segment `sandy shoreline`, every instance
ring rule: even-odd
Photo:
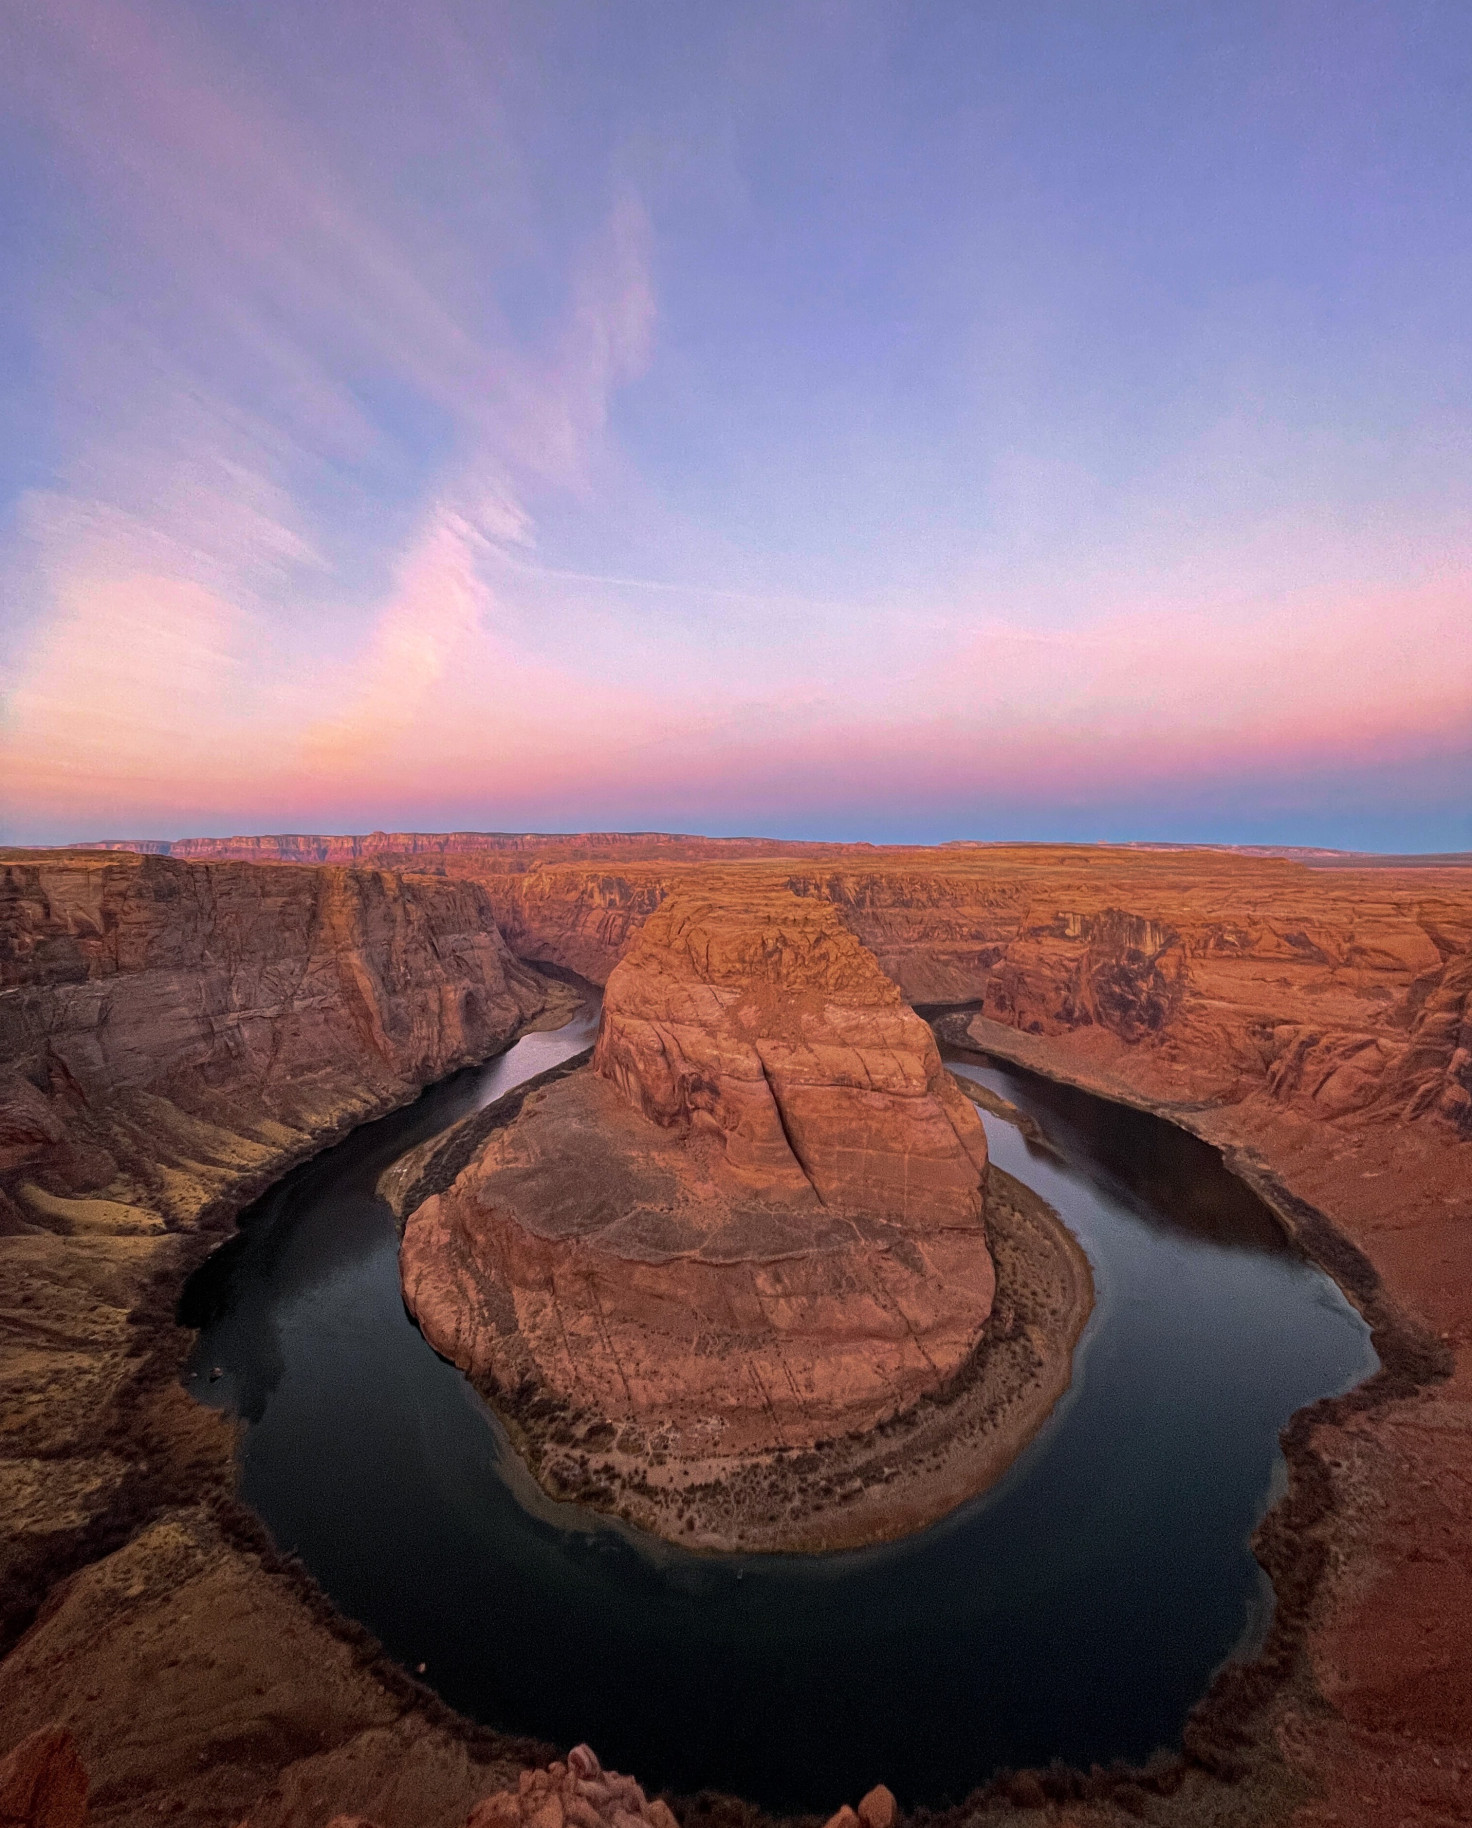
[[[509,1401],[506,1393],[485,1393],[541,1487],[553,1498],[602,1510],[683,1547],[712,1553],[833,1551],[890,1541],[917,1532],[995,1484],[1042,1427],[1071,1382],[1073,1350],[1093,1307],[1093,1280],[1083,1251],[1053,1210],[1022,1183],[993,1166],[987,1175],[988,1230],[998,1274],[997,1301],[981,1344],[951,1386],[863,1435],[842,1437],[806,1452],[780,1452],[758,1458],[659,1466],[647,1454],[621,1452],[616,1441],[602,1451],[574,1450],[557,1439],[561,1417],[544,1415],[533,1390]]]

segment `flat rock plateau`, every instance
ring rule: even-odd
[[[493,1130],[455,1181],[409,1213],[400,1257],[405,1298],[427,1338],[502,1409],[547,1490],[600,1504],[688,1546],[729,1550],[845,1547],[911,1531],[995,1479],[1038,1426],[1067,1382],[1070,1351],[1091,1306],[1088,1267],[1062,1227],[1013,1183],[999,1192],[1011,1271],[1004,1327],[988,1329],[998,1282],[986,1229],[986,1139],[974,1106],[942,1066],[932,1034],[829,904],[773,887],[735,903],[677,893],[656,909],[609,978],[592,1065],[530,1095],[512,1122]]]
[[[381,834],[251,839],[0,856],[0,1631],[0,1756],[31,1742],[15,1771],[72,1770],[50,1725],[67,1730],[89,1776],[95,1823],[310,1824],[353,1810],[389,1828],[451,1828],[551,1753],[472,1728],[390,1663],[280,1558],[233,1499],[233,1432],[178,1387],[188,1338],[172,1321],[178,1287],[250,1198],[289,1164],[557,1011],[539,964],[605,985],[654,913],[676,896],[728,908],[780,891],[826,906],[947,1038],[1165,1116],[1217,1144],[1370,1319],[1383,1369],[1358,1390],[1300,1412],[1283,1435],[1290,1480],[1255,1541],[1278,1595],[1274,1625],[1256,1662],[1224,1671],[1187,1725],[1183,1758],[1143,1773],[1024,1773],[972,1798],[953,1821],[1253,1823],[1375,1828],[1463,1822],[1472,1781],[1472,963],[1472,870],[1465,862],[1276,856],[1203,849],[953,845],[930,850],[612,835]],[[984,1226],[996,1261],[998,1312],[1007,1287],[1005,1195],[988,1175]],[[675,1799],[684,1826],[756,1821],[744,1805]],[[611,1098],[618,1077],[585,1076]]]

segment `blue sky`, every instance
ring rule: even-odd
[[[1472,845],[1472,170],[1472,13],[1462,5],[300,5],[20,0],[0,10],[3,131],[0,298],[0,833],[14,841],[227,829],[608,825],[860,837],[1172,837],[1433,849]]]

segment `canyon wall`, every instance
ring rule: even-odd
[[[1002,1026],[1072,1041],[1100,1059],[1109,1054],[1151,1095],[1232,1103],[1255,1095],[1329,1119],[1361,1112],[1434,1118],[1461,1131],[1472,1121],[1472,1055],[1466,1038],[1468,953],[1472,950],[1472,869],[1381,867],[1372,859],[1278,856],[1225,850],[1023,845],[874,848],[593,833],[557,838],[376,834],[364,839],[258,840],[262,846],[370,847],[389,864],[419,864],[481,886],[514,953],[603,984],[648,916],[677,888],[738,900],[771,886],[831,902],[914,1005],[975,1002]]]
[[[1455,1820],[1472,1742],[1472,1502],[1472,870],[1353,860],[1041,845],[884,849],[610,835],[372,834],[364,838],[188,841],[200,856],[375,860],[377,872],[181,863],[177,857],[13,858],[0,911],[0,1058],[9,1070],[0,1108],[0,1425],[11,1610],[65,1545],[111,1517],[89,1555],[156,1513],[158,1468],[204,1465],[229,1480],[227,1433],[146,1366],[175,1339],[157,1289],[176,1293],[196,1213],[230,1201],[322,1136],[407,1094],[532,1008],[490,934],[499,926],[513,954],[605,983],[652,914],[677,890],[729,904],[779,888],[830,905],[915,1004],[968,1004],[947,1029],[972,1045],[1175,1118],[1218,1144],[1307,1234],[1373,1318],[1391,1367],[1373,1399],[1296,1424],[1279,1607],[1304,1625],[1260,1682],[1258,1708],[1225,1750],[1190,1740],[1204,1766],[1257,1771],[1266,1819],[1308,1827]],[[372,1671],[335,1714],[295,1673],[335,1666],[278,1588],[239,1705],[222,1726],[207,1716],[210,1682],[187,1668],[178,1704],[185,1764],[241,1771],[235,1821],[273,1772],[320,1767],[364,1805],[392,1791],[390,1754],[448,1771],[466,1752],[454,1735],[426,1753],[420,1706]],[[230,1630],[277,1575],[211,1535],[191,1512],[187,1525],[155,1521],[121,1554],[82,1570],[46,1629],[81,1647],[105,1631],[162,1692],[173,1679],[170,1644]],[[7,1735],[69,1707],[126,1795],[166,1795],[192,1809],[189,1769],[163,1778],[121,1676],[117,1718],[71,1683],[40,1631],[0,1669]],[[1227,1807],[1193,1777],[1162,1821]],[[323,1717],[319,1755],[260,1721]],[[290,1672],[275,1651],[286,1622],[301,1632]],[[159,1571],[178,1563],[192,1624]]]
[[[409,1090],[490,1053],[543,1004],[546,985],[509,955],[477,885],[375,871],[192,865],[158,857],[59,857],[0,863],[0,1209],[10,1223],[67,1226],[71,1200],[131,1206],[137,1223],[182,1221],[197,1209],[199,1191],[229,1184],[241,1141],[279,1155],[289,1132],[306,1138],[402,1099]]]
[[[714,839],[688,834],[599,832],[564,834],[478,832],[424,833],[378,831],[366,834],[288,834],[169,840],[103,840],[72,847],[79,850],[166,855],[181,860],[355,864],[384,862],[403,867],[417,861],[463,855],[506,856],[514,865],[517,857],[622,860],[630,857],[721,858],[735,856],[779,857],[794,854],[838,854],[875,847],[819,843],[797,843],[761,838]]]
[[[774,886],[829,902],[914,1005],[975,1002],[999,1025],[1062,1039],[1122,1066],[1153,1097],[1233,1103],[1254,1095],[1331,1120],[1361,1112],[1414,1123],[1429,1116],[1460,1134],[1472,1134],[1472,1038],[1468,1000],[1472,931],[1472,870],[1311,869],[1295,861],[1212,852],[1171,853],[1075,847],[999,846],[970,850],[900,851],[863,867],[796,869],[760,859],[737,864],[632,862],[617,870],[548,861],[520,871],[478,871],[513,950],[603,983],[655,906],[677,889],[735,901]]]
[[[285,1640],[320,1667],[306,1682],[323,1749],[405,1712],[247,1545],[239,1548],[205,1515],[233,1486],[233,1427],[186,1396],[177,1379],[190,1336],[171,1323],[182,1280],[252,1193],[331,1137],[412,1097],[422,1085],[492,1053],[544,1007],[550,987],[508,954],[476,885],[372,871],[187,864],[161,857],[10,854],[0,859],[0,1543],[0,1629],[12,1637],[57,1580],[142,1528],[159,1553],[133,1544],[131,1587],[86,1568],[72,1605],[90,1655],[121,1657],[91,1684],[117,1694],[118,1715],[75,1694],[76,1729],[101,1784],[132,1794],[145,1745],[168,1762],[219,1763],[219,1794],[231,1795],[230,1763],[246,1761],[251,1801],[301,1738],[299,1725],[272,1736],[272,1667]],[[194,1629],[175,1621],[173,1650],[106,1652],[109,1631],[174,1601],[174,1589],[190,1587]],[[12,1658],[0,1667],[0,1751],[44,1698]]]

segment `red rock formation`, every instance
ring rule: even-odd
[[[676,1817],[665,1801],[648,1799],[640,1785],[631,1777],[603,1769],[589,1746],[580,1744],[570,1751],[565,1761],[558,1760],[543,1768],[522,1770],[516,1787],[488,1795],[472,1809],[464,1828],[679,1828]]]
[[[397,1101],[417,1086],[489,1054],[543,1003],[546,987],[512,959],[475,884],[370,871],[182,864],[166,858],[72,856],[0,864],[0,1161],[12,1198],[40,1222],[65,1220],[55,1204],[87,1195],[168,1218],[175,1206],[154,1170],[183,1156],[204,1167],[221,1154],[222,1137],[202,1133],[219,1126],[279,1156],[285,1138],[263,1134],[274,1124],[309,1134]]]
[[[1452,1378],[1315,1431],[1310,1447],[1324,1504],[1312,1545],[1327,1573],[1314,1588],[1306,1665],[1253,1727],[1243,1754],[1320,1790],[1317,1802],[1279,1801],[1306,1827],[1457,1820],[1472,1769],[1472,1573],[1467,1560],[1472,1337],[1472,1144],[1465,1121],[1472,1090],[1472,870],[1368,866],[1354,859],[1299,860],[1218,852],[1048,846],[954,846],[932,850],[736,845],[655,837],[530,840],[375,834],[338,851],[477,884],[516,953],[606,980],[646,919],[676,888],[722,899],[766,884],[830,902],[913,1002],[986,1002],[985,1040],[1106,1093],[1170,1109],[1273,1172],[1366,1253],[1386,1301],[1452,1354]],[[63,1253],[52,1232],[25,1231],[49,1256],[34,1280],[7,1258],[0,1270],[45,1315],[48,1363],[68,1371],[66,1404],[37,1400],[24,1368],[0,1390],[5,1425],[64,1442],[91,1398],[91,1366],[122,1361],[142,1238],[82,1236],[82,1213]],[[61,1073],[11,1082],[0,1121],[0,1183],[43,1185],[37,1163],[71,1191],[103,1192],[93,1139]],[[147,1149],[174,1150],[162,1126],[142,1133],[136,1168],[147,1209],[165,1211],[177,1171],[228,1191],[270,1158],[271,1138],[247,1161],[198,1140],[145,1185]],[[26,1492],[50,1490],[89,1515],[96,1489],[72,1479],[65,1456],[0,1494],[5,1521],[32,1516]],[[32,955],[33,987],[60,983],[76,954],[68,945]],[[1161,1820],[1222,1811],[1188,1783],[1179,1805],[1158,1799]],[[43,1332],[12,1327],[0,1348],[29,1368]],[[0,1193],[0,1229],[39,1221]],[[33,1512],[56,1530],[61,1498]],[[251,839],[253,857],[288,853]],[[67,1137],[84,1153],[61,1158]]]
[[[1472,1123],[1472,1049],[1465,1038],[1472,870],[1311,868],[1295,860],[1207,850],[1185,852],[1043,846],[957,846],[935,851],[857,849],[841,863],[816,869],[802,850],[798,867],[761,856],[725,865],[692,857],[637,855],[613,868],[521,857],[513,870],[483,856],[447,854],[444,867],[482,881],[515,952],[604,982],[654,908],[675,891],[735,902],[777,886],[828,901],[914,1004],[976,1001],[990,1018],[1025,1032],[1070,1037],[1103,1060],[1125,1050],[1160,1098],[1236,1101],[1264,1090],[1275,1100],[1331,1119],[1357,1109]]]
[[[786,1200],[852,1208],[927,1225],[978,1220],[987,1146],[976,1112],[943,1072],[931,1035],[827,903],[801,899],[783,890],[764,889],[737,904],[687,896],[666,902],[651,917],[609,979],[593,1068],[618,1086],[633,1107],[663,1126],[680,1125],[719,1136],[732,1173],[760,1188],[780,1188]]]
[[[1383,868],[1349,854],[1116,847],[954,845],[933,849],[716,840],[665,834],[372,834],[365,836],[181,840],[168,847],[176,855],[351,861],[369,858],[400,868],[428,867],[481,883],[514,953],[604,982],[646,918],[676,888],[728,899],[778,886],[830,902],[913,1003],[985,1001],[989,1017],[1033,1033],[1076,1033],[1089,1028],[1158,1053],[1176,1096],[1230,1097],[1266,1079],[1283,1101],[1308,1099],[1328,1115],[1378,1101],[1472,1122],[1468,1043],[1454,1038],[1466,1021],[1467,986],[1457,987],[1469,948],[1467,867]]]
[[[885,1784],[879,1784],[870,1789],[860,1800],[856,1812],[864,1828],[892,1828],[897,1814],[897,1799]]]
[[[87,1815],[88,1779],[69,1732],[58,1723],[36,1730],[0,1761],[0,1828],[83,1828]]]
[[[986,1046],[1012,1046],[1040,1069],[1186,1116],[1207,1135],[1247,1151],[1367,1252],[1394,1307],[1452,1350],[1452,1380],[1318,1437],[1317,1463],[1335,1498],[1321,1549],[1335,1574],[1310,1641],[1317,1677],[1341,1717],[1297,1715],[1283,1728],[1294,1764],[1337,1799],[1304,1814],[1305,1824],[1443,1819],[1469,1775],[1465,1753],[1472,1731],[1472,1568],[1457,1550],[1472,1529],[1465,1411],[1472,1386],[1472,1125],[1472,871],[1464,867],[1375,867],[1348,857],[1318,869],[1292,858],[1075,847],[953,847],[939,852],[873,851],[819,864],[753,860],[738,866],[636,858],[594,871],[564,861],[483,878],[520,952],[606,976],[637,930],[641,909],[679,886],[736,895],[742,882],[773,881],[829,899],[913,1001],[984,1003]]]
[[[49,1571],[123,1503],[137,1522],[141,1482],[217,1476],[228,1466],[229,1438],[179,1391],[173,1371],[187,1338],[168,1324],[179,1283],[201,1253],[195,1230],[209,1216],[219,1232],[251,1191],[342,1129],[406,1101],[425,1083],[491,1053],[542,1007],[548,987],[508,955],[475,884],[378,872],[192,865],[158,857],[56,855],[0,862],[0,1512],[0,1628],[40,1602]],[[157,1300],[147,1330],[134,1323],[146,1300]]]
[[[982,1223],[983,1128],[943,1072],[931,1035],[826,905],[772,892],[739,906],[675,900],[658,911],[610,982],[593,1074],[578,1075],[535,1094],[513,1126],[494,1133],[449,1192],[427,1199],[407,1224],[401,1259],[406,1298],[430,1341],[493,1394],[535,1384],[593,1426],[628,1427],[666,1461],[728,1462],[867,1428],[948,1382],[975,1350],[996,1284]]]

